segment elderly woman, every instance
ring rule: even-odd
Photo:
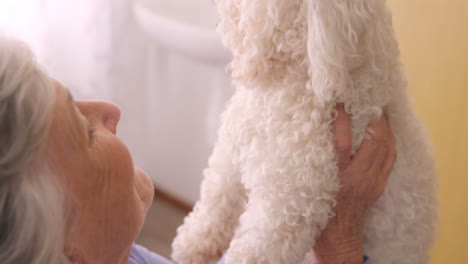
[[[145,220],[145,216],[153,198],[153,186],[146,173],[134,167],[131,156],[125,145],[116,135],[120,114],[119,109],[110,103],[75,101],[68,90],[41,71],[28,48],[20,42],[0,36],[0,264],[25,264],[29,263],[50,264],[77,263],[84,264],[121,264],[125,263],[146,264],[160,264],[169,262],[139,246],[133,244]],[[342,186],[336,207],[336,217],[332,219],[313,248],[318,263],[363,263],[363,254],[361,244],[364,220],[370,207],[384,191],[387,179],[395,159],[394,141],[387,122],[384,118],[373,126],[373,135],[352,158],[351,154],[350,119],[340,106],[339,115],[334,125]]]

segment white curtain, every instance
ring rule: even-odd
[[[31,45],[39,60],[46,68],[49,73],[71,89],[77,98],[109,98],[109,92],[107,86],[109,61],[106,59],[110,56],[111,48],[111,38],[110,25],[112,18],[112,13],[107,8],[113,1],[103,0],[1,0],[0,5],[0,23],[5,30],[25,40]]]
[[[108,100],[117,104],[122,109],[122,118],[119,128],[118,134],[128,145],[134,157],[135,163],[146,171],[153,179],[157,186],[188,202],[195,202],[198,198],[202,173],[214,142],[220,114],[226,101],[232,93],[229,80],[221,65],[215,66],[204,65],[160,47],[141,31],[134,18],[132,0],[0,0],[0,26],[28,42],[50,75],[62,82],[79,99]]]

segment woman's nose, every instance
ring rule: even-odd
[[[121,116],[121,112],[119,107],[114,104],[106,102],[103,102],[103,118],[102,118],[104,126],[115,135],[117,132],[117,126],[120,120]]]
[[[78,107],[82,114],[92,121],[101,123],[107,129],[115,135],[117,131],[117,126],[120,120],[121,115],[121,111],[117,106],[113,104],[108,102],[86,101],[77,101],[76,103]]]

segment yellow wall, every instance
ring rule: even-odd
[[[468,0],[388,0],[393,12],[397,36],[400,42],[402,57],[410,84],[411,93],[414,99],[415,108],[427,125],[437,155],[440,180],[440,226],[437,240],[433,250],[431,264],[458,263],[468,263],[468,80]]]

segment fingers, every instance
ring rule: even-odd
[[[377,174],[376,185],[373,192],[375,198],[378,199],[385,191],[389,177],[397,156],[396,151],[395,139],[392,131],[389,124],[387,119],[387,135],[386,146],[388,150],[383,163],[380,169],[377,169]]]
[[[388,148],[386,144],[380,143],[378,143],[378,145],[374,160],[370,166],[368,170],[368,172],[372,175],[378,176],[382,170],[383,167],[387,159],[388,153]]]
[[[352,161],[353,166],[357,166],[359,171],[364,172],[369,171],[373,166],[381,147],[382,147],[382,144],[378,142],[371,139],[366,139],[363,143],[361,147],[359,148]]]
[[[372,199],[377,200],[385,191],[388,180],[390,174],[396,159],[396,152],[395,139],[388,120],[386,117],[382,117],[378,122],[370,126],[372,133],[370,139],[366,139],[356,154],[351,164],[356,170],[362,172],[357,174],[360,179],[369,183],[371,188]]]
[[[388,134],[389,129],[389,125],[388,120],[386,116],[382,116],[377,122],[370,124],[367,130],[369,134],[374,141],[387,141],[389,137],[389,132]]]
[[[381,177],[383,177],[382,181],[386,181],[384,182],[386,183],[396,160],[397,159],[396,144],[394,135],[389,124],[387,119],[387,123],[388,143],[388,153],[382,170]]]
[[[336,148],[338,157],[338,166],[340,169],[348,166],[350,162],[351,158],[352,145],[351,122],[351,118],[346,112],[342,104],[338,104],[337,107],[338,115],[334,123],[334,127],[335,143]]]
[[[359,170],[363,172],[370,171],[378,175],[381,170],[386,166],[388,166],[387,170],[390,171],[393,165],[387,158],[389,155],[391,149],[392,153],[396,153],[392,144],[392,136],[388,121],[384,116],[375,123],[370,125],[368,129],[370,135],[370,139],[365,139],[362,145],[357,152],[352,162],[358,166],[359,166]]]

